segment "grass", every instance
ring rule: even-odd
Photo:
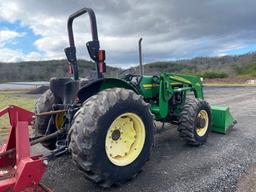
[[[15,105],[21,107],[30,111],[34,111],[34,107],[36,98],[34,97],[27,97],[22,95],[22,92],[16,91],[0,91],[0,109],[1,109],[9,105]],[[4,116],[0,118],[0,135],[3,135],[7,133],[9,128],[9,120],[8,115],[4,115]]]

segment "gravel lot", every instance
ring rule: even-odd
[[[126,192],[137,191],[168,191],[172,192],[185,191],[236,191],[239,185],[239,191],[246,191],[244,183],[249,181],[244,174],[252,164],[256,162],[256,88],[252,87],[233,87],[213,88],[205,88],[206,99],[212,104],[229,105],[232,112],[238,123],[232,131],[226,135],[211,133],[207,143],[200,147],[191,147],[184,144],[179,138],[175,126],[166,125],[165,129],[160,133],[155,136],[156,140],[154,149],[150,160],[146,165],[143,170],[135,179],[120,187],[116,187],[108,189],[101,189],[83,178],[68,156],[62,157],[49,163],[49,168],[42,181],[45,184],[53,188],[56,192],[101,191]]]

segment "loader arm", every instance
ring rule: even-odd
[[[178,93],[182,93],[184,95],[183,100],[183,104],[178,107],[175,112],[178,116],[179,115],[180,109],[185,102],[186,98],[186,94],[187,92],[191,92],[194,94],[195,98],[204,99],[204,96],[202,87],[203,87],[200,77],[188,75],[179,74],[163,73],[160,75],[159,88],[159,101],[151,106],[151,110],[156,116],[157,120],[165,119],[168,115],[170,111],[169,110],[170,99],[176,94]]]

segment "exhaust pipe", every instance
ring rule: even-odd
[[[144,75],[144,70],[142,58],[142,46],[141,45],[143,38],[140,38],[138,43],[139,47],[139,59],[140,71],[140,75]]]

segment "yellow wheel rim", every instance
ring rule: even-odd
[[[65,119],[65,113],[63,112],[61,113],[56,114],[55,119],[55,126],[57,129],[61,129],[64,123]]]
[[[203,119],[205,123],[203,127],[197,126],[196,127],[196,131],[197,135],[201,137],[204,136],[207,131],[209,123],[209,119],[208,114],[205,110],[201,110],[198,114],[197,118]]]
[[[138,157],[142,150],[144,145],[146,135],[145,131],[145,127],[143,122],[141,118],[137,115],[133,113],[124,113],[116,118],[108,129],[105,141],[105,150],[108,157],[111,162],[115,165],[120,166],[124,166],[128,165],[134,161]]]

